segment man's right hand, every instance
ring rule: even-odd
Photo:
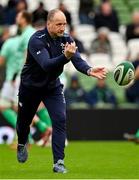
[[[135,71],[135,79],[138,80],[139,78],[139,67],[137,67]]]
[[[74,42],[70,44],[67,42],[65,46],[64,53],[64,54],[68,60],[69,58],[70,60],[71,56],[72,58],[75,53],[77,49],[75,42]]]

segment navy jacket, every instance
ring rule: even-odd
[[[45,29],[38,31],[32,35],[32,36],[29,41],[28,47],[27,54],[26,62],[23,68],[21,75],[21,82],[24,86],[32,88],[41,88],[45,87],[49,88],[58,86],[60,83],[58,76],[62,73],[64,65],[70,61],[65,57],[64,53],[63,55],[64,50],[64,46],[68,41],[69,43],[73,41],[71,37],[67,34],[63,34],[65,35],[63,37],[59,37],[55,39],[52,39],[49,34],[46,28]],[[81,57],[78,51],[77,51],[73,57],[72,56],[71,60],[76,69],[81,72],[87,75],[87,71],[90,67]]]

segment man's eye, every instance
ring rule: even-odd
[[[65,26],[67,24],[57,24],[57,26]]]

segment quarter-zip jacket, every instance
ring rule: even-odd
[[[33,88],[54,87],[58,86],[60,83],[59,79],[59,75],[63,72],[63,68],[65,64],[69,62],[69,60],[65,57],[64,52],[64,47],[67,41],[68,42],[70,43],[74,41],[72,39],[68,34],[64,34],[62,37],[58,37],[54,40],[49,34],[47,29],[45,27],[45,29],[38,31],[32,35],[32,36],[29,41],[28,47],[27,54],[26,62],[23,68],[21,75],[21,83],[27,87]],[[78,51],[78,49],[71,59],[72,64],[74,65],[77,70],[87,75],[87,71],[91,68],[81,57]]]

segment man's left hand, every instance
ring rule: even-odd
[[[97,67],[99,68],[92,68],[90,72],[89,73],[90,76],[100,79],[104,79],[106,76],[108,72],[106,69],[107,68],[102,67],[102,68]]]

